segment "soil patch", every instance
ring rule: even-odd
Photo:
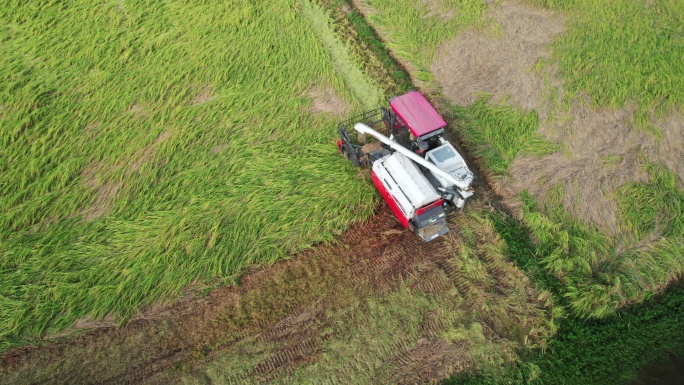
[[[130,109],[126,112],[132,115],[137,117],[141,117],[148,116],[149,114],[149,106],[148,106],[144,104],[140,104],[136,103],[137,104],[132,105]]]
[[[101,217],[107,214],[111,208],[110,203],[121,187],[120,183],[114,183],[101,179],[100,173],[103,166],[101,162],[94,162],[86,167],[83,171],[81,175],[84,185],[95,192],[95,199],[89,206],[82,209],[79,213],[84,221],[90,221]]]
[[[213,155],[215,155],[221,152],[227,148],[228,148],[228,144],[220,144],[215,146],[214,146],[210,152]]]
[[[431,67],[437,81],[442,87],[442,93],[452,103],[460,105],[469,105],[477,99],[479,93],[493,93],[495,101],[510,97],[510,101],[528,110],[539,109],[543,90],[545,86],[543,78],[533,70],[539,59],[549,57],[551,51],[547,44],[552,42],[555,36],[564,31],[564,17],[550,11],[534,8],[516,1],[505,1],[500,4],[491,6],[490,16],[498,22],[501,28],[500,34],[479,32],[470,30],[458,35],[454,40],[444,43],[437,51],[436,58]]]
[[[204,86],[201,90],[193,100],[191,105],[198,105],[209,102],[215,99],[216,99],[216,97],[214,93],[213,87],[208,86]]]
[[[674,111],[662,119],[653,119],[652,124],[657,127],[662,135],[662,138],[658,138],[650,143],[647,149],[650,158],[656,162],[666,166],[678,176],[680,185],[684,190],[684,153],[682,150],[684,147],[684,117],[681,112]]]
[[[360,331],[369,320],[358,316],[369,312],[369,303],[401,290],[447,303],[453,311],[440,311],[434,307],[421,309],[422,319],[414,335],[398,335],[407,341],[388,347],[388,359],[360,355],[356,357],[351,370],[367,368],[379,362],[380,370],[375,382],[386,381],[389,374],[398,381],[435,383],[456,371],[467,369],[475,360],[462,343],[463,325],[478,324],[482,328],[477,338],[484,338],[506,355],[529,342],[542,343],[546,320],[538,295],[521,272],[501,256],[491,250],[498,237],[494,232],[482,230],[483,222],[458,214],[450,220],[452,234],[426,244],[399,225],[385,204],[371,221],[353,228],[341,236],[339,243],[320,247],[269,267],[256,269],[242,279],[239,286],[219,289],[204,297],[192,297],[141,315],[122,328],[102,327],[75,338],[41,347],[26,347],[3,354],[0,363],[0,383],[167,383],[194,376],[204,382],[211,382],[207,364],[227,355],[244,358],[238,382],[269,382],[278,380],[285,383],[300,370],[310,364],[315,368],[326,353],[336,350],[329,342],[341,337],[340,330],[347,326]],[[475,198],[468,209],[480,217],[488,204]],[[405,379],[404,366],[410,367],[416,378]],[[343,346],[349,339],[341,338],[336,346]],[[444,332],[453,332],[451,337],[445,338]]]
[[[351,106],[342,97],[338,96],[330,86],[314,86],[308,91],[307,95],[311,100],[311,105],[309,109],[312,113],[325,114],[330,114],[339,118],[348,117],[351,111]]]
[[[640,152],[655,145],[652,136],[633,127],[633,112],[626,109],[616,110],[594,110],[586,106],[573,106],[570,112],[573,119],[556,127],[554,133],[542,132],[564,144],[567,149],[541,158],[533,157],[517,157],[509,169],[509,173],[515,178],[514,189],[516,193],[525,189],[537,197],[543,197],[552,189],[562,185],[562,202],[565,207],[578,218],[601,228],[605,233],[613,236],[619,233],[617,218],[617,205],[614,195],[615,190],[625,184],[634,181],[644,183],[648,182],[647,174],[641,167]]]

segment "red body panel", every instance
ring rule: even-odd
[[[442,117],[423,95],[417,91],[410,91],[407,94],[393,98],[390,102],[391,107],[399,118],[404,122],[414,136],[419,137],[446,126],[446,123]]]
[[[381,180],[379,179],[374,171],[371,171],[372,181],[373,179],[374,184],[382,196],[388,204],[399,220],[402,225],[407,229],[409,225],[409,220],[404,214],[392,196],[387,190]]]
[[[440,198],[440,199],[434,202],[422,207],[415,210],[415,215],[418,216],[428,211],[433,208],[441,206],[444,202],[444,198]]]

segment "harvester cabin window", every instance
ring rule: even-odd
[[[432,154],[436,161],[440,163],[442,163],[451,158],[455,156],[455,155],[451,148],[447,147],[445,147],[437,151]]]

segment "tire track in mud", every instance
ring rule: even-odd
[[[291,375],[298,365],[315,361],[325,349],[324,343],[332,337],[326,332],[331,326],[325,312],[345,307],[353,299],[387,294],[408,283],[413,290],[439,295],[455,288],[466,301],[463,306],[474,307],[481,291],[473,288],[453,259],[459,247],[458,224],[451,221],[452,234],[427,244],[400,226],[387,206],[381,203],[378,212],[369,222],[355,226],[340,237],[339,243],[321,246],[286,261],[254,271],[243,278],[239,286],[217,290],[205,298],[188,299],[156,310],[154,314],[143,314],[122,328],[102,328],[67,341],[36,348],[26,347],[0,355],[0,383],[81,383],[85,384],[164,383],[175,373],[182,373],[213,359],[242,341],[262,341],[272,343],[276,348],[268,352],[268,357],[254,366],[244,378],[246,382],[268,382],[280,376]],[[432,357],[429,362],[439,364],[433,357],[445,357],[452,349],[440,350],[438,335],[445,325],[444,319],[428,314],[420,327],[420,333],[430,344],[431,348],[422,348],[403,342],[392,349],[398,353],[385,363],[386,367],[403,366],[409,360],[427,376],[430,369],[414,361],[422,357]],[[410,359],[418,351],[422,353]]]
[[[427,243],[402,228],[385,205],[381,205],[378,212],[369,222],[354,227],[342,235],[339,243],[320,246],[290,260],[257,270],[245,276],[239,286],[217,290],[205,298],[190,299],[156,310],[156,314],[143,314],[122,328],[102,328],[64,342],[36,348],[24,348],[5,353],[0,364],[0,383],[86,383],[99,384],[132,383],[164,383],[170,373],[193,369],[193,365],[209,360],[241,341],[259,341],[273,343],[276,348],[268,352],[268,357],[251,368],[245,381],[267,382],[279,376],[291,374],[298,365],[312,361],[324,351],[324,344],[329,338],[330,321],[325,312],[342,308],[355,299],[379,295],[392,291],[411,280],[415,288],[437,294],[445,292],[459,283],[457,272],[451,261],[459,239],[455,234]],[[428,315],[421,325],[421,334],[430,339],[437,336],[445,321],[438,316]],[[404,341],[393,349],[400,354],[387,365],[401,364],[414,347]],[[294,287],[298,298],[271,295],[292,292]],[[442,275],[434,282],[430,277]],[[33,370],[38,366],[46,370]]]
[[[446,258],[440,241],[427,244],[400,226],[389,209],[382,205],[371,221],[354,227],[345,233],[337,244],[320,246],[288,261],[260,269],[244,277],[239,286],[217,290],[205,298],[188,299],[157,310],[155,314],[144,314],[120,328],[108,327],[94,330],[82,336],[41,347],[24,347],[1,355],[0,383],[83,383],[102,384],[155,382],[153,377],[188,363],[205,360],[242,340],[258,340],[276,343],[278,347],[269,358],[255,366],[249,375],[254,379],[268,380],[283,370],[293,370],[299,363],[308,361],[321,352],[321,343],[329,337],[322,333],[327,327],[325,311],[346,305],[344,293],[350,298],[388,292],[400,285],[419,261]],[[274,293],[291,292],[294,287],[299,298],[269,297]]]

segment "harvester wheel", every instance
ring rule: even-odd
[[[350,161],[351,161],[353,165],[357,167],[361,166],[360,160],[354,149],[352,148],[347,147],[344,152],[345,158]]]

